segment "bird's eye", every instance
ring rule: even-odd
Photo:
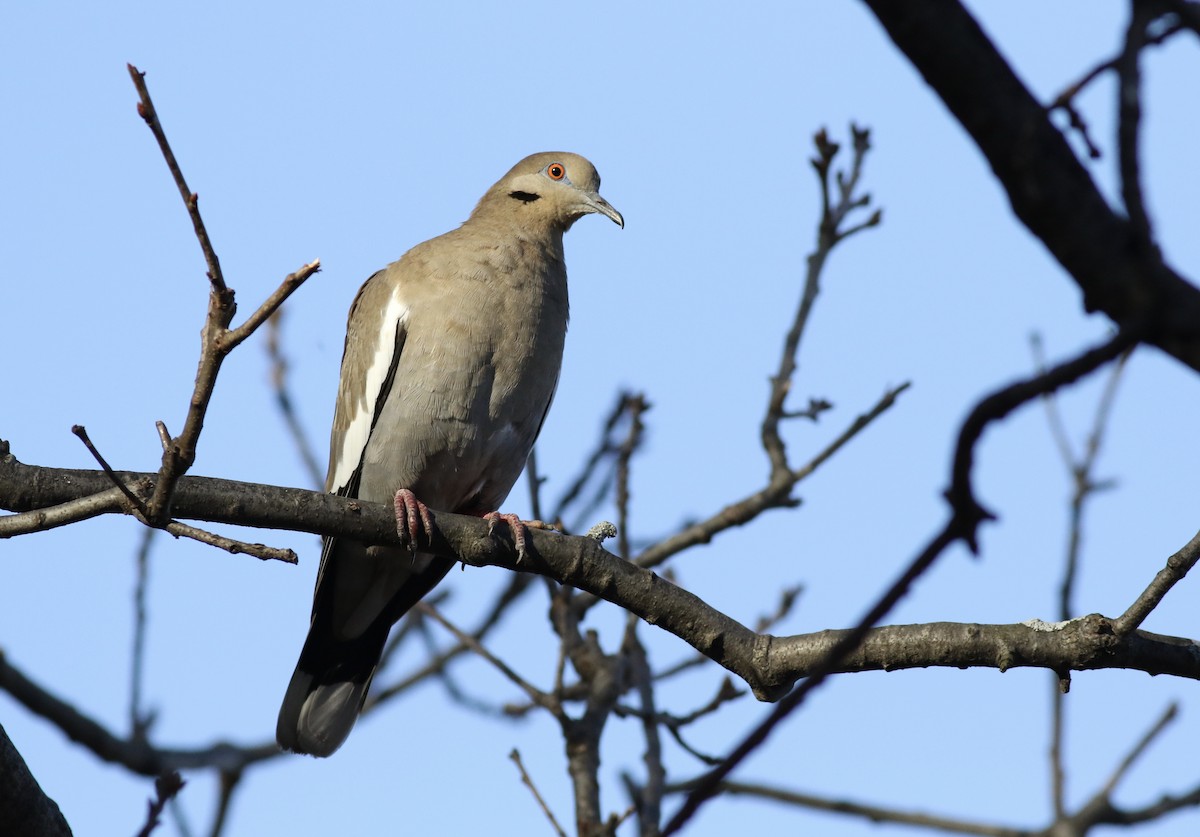
[[[560,163],[552,163],[547,167],[546,172],[549,177],[553,180],[558,181],[562,180],[566,174],[565,167]]]

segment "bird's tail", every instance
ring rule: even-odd
[[[278,717],[276,735],[281,748],[299,753],[325,758],[335,752],[347,738],[357,719],[384,648],[390,623],[378,624],[352,640],[340,641],[314,623],[308,635],[298,663],[287,690]]]

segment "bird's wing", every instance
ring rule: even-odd
[[[332,433],[326,491],[344,496],[357,496],[353,486],[360,474],[363,455],[394,380],[406,338],[409,309],[393,281],[392,268],[375,273],[361,288],[351,307]]]
[[[359,291],[351,307],[330,446],[330,460],[326,483],[326,491],[345,497],[357,497],[361,477],[364,453],[393,385],[407,335],[408,309],[389,274],[390,267],[371,276]],[[320,588],[330,555],[337,545],[337,538],[329,537],[324,540],[316,587]]]

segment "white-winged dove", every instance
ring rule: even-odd
[[[429,526],[428,509],[492,517],[523,469],[548,410],[558,379],[568,318],[568,297],[562,238],[565,231],[584,214],[601,213],[623,227],[623,217],[598,194],[600,179],[590,161],[571,153],[551,152],[532,155],[517,164],[483,196],[468,220],[457,229],[417,246],[363,284],[350,311],[333,427],[326,490],[344,496],[397,504],[399,532],[415,547],[422,525]],[[357,718],[392,625],[443,578],[454,562],[450,559],[330,537],[324,541],[309,632],[280,710],[276,739],[285,750],[328,757],[345,741]],[[504,514],[520,541],[520,521]]]

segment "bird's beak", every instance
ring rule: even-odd
[[[584,192],[583,197],[590,211],[605,215],[623,229],[624,225],[623,216],[612,206],[597,192]]]

